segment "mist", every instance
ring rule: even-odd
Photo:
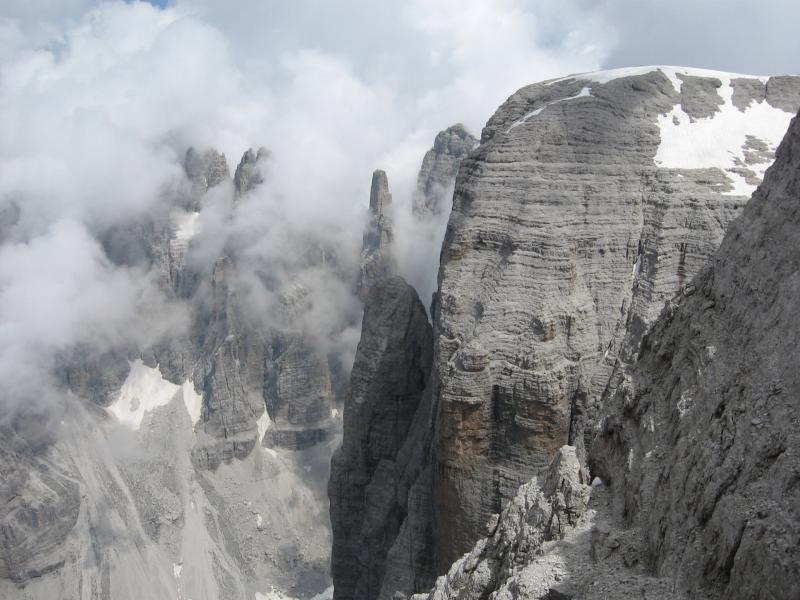
[[[316,3],[242,2],[236,4],[191,0],[164,3],[74,0],[60,3],[10,1],[0,11],[0,345],[0,373],[6,383],[2,401],[10,407],[63,400],[51,377],[55,357],[76,347],[142,349],[187,328],[186,303],[165,293],[155,273],[142,264],[120,265],[106,255],[101,241],[130,220],[171,210],[176,196],[188,185],[182,163],[188,147],[223,151],[232,171],[245,149],[266,146],[272,155],[264,168],[264,183],[235,201],[230,182],[209,190],[201,200],[198,235],[190,247],[187,262],[209,270],[216,258],[235,251],[241,298],[261,327],[283,327],[287,297],[300,293],[291,322],[348,368],[358,339],[360,305],[348,285],[348,273],[356,274],[372,171],[378,167],[388,172],[396,215],[400,273],[417,287],[425,305],[433,292],[446,215],[422,228],[411,220],[411,200],[422,158],[438,131],[460,121],[476,136],[497,106],[520,86],[547,78],[620,64],[634,56],[627,28],[640,28],[635,16],[621,18],[621,4],[570,0],[560,3],[417,1],[392,6],[358,0],[333,7]],[[703,66],[757,68],[767,60],[738,53],[715,63],[732,42],[715,37]],[[680,55],[653,52],[652,61]]]

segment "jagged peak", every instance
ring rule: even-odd
[[[237,197],[242,195],[253,189],[264,181],[264,175],[262,171],[262,165],[271,158],[271,153],[265,146],[260,146],[257,151],[251,148],[245,151],[236,169],[234,176],[234,185]]]

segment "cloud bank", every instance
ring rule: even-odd
[[[750,30],[713,2],[700,8],[683,1],[666,4],[584,0],[552,2],[438,0],[385,3],[351,0],[334,3],[313,2],[177,0],[162,8],[144,2],[8,0],[0,11],[0,272],[0,375],[6,383],[3,399],[16,405],[51,396],[53,388],[33,383],[49,381],[55,355],[81,344],[101,349],[147,345],[185,326],[185,307],[164,295],[156,274],[139,265],[114,265],[98,240],[131,219],[165,210],[165,201],[186,183],[181,163],[187,147],[220,149],[233,167],[245,149],[265,145],[272,152],[266,184],[242,200],[232,216],[224,194],[208,194],[201,217],[203,243],[194,248],[194,260],[206,264],[232,243],[250,266],[242,282],[254,314],[269,319],[280,299],[277,291],[299,282],[310,292],[302,323],[348,362],[358,331],[334,331],[358,309],[344,283],[302,258],[309,244],[334,250],[343,272],[357,261],[372,169],[386,169],[397,210],[407,215],[419,165],[437,131],[461,121],[476,135],[497,106],[520,86],[550,77],[626,63],[679,62],[738,70],[789,70],[798,54],[797,38],[780,29],[797,10],[789,1],[759,6],[762,27],[751,39],[767,41],[757,53],[738,41]],[[441,223],[425,234],[425,251],[404,253],[402,273],[421,288],[425,302],[435,274]],[[646,23],[655,14],[670,26],[670,35]],[[768,20],[777,28],[771,37],[764,34]],[[726,27],[708,25],[713,19],[731,21]]]

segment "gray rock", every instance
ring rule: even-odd
[[[800,82],[797,77],[791,76],[775,76],[769,78],[766,84],[766,100],[768,104],[775,107],[794,114],[800,101]]]
[[[130,367],[127,355],[119,350],[111,350],[104,352],[99,352],[84,343],[67,351],[59,354],[55,370],[56,375],[64,387],[80,397],[85,398],[102,406],[107,406],[115,400],[121,386],[128,374]]]
[[[693,597],[758,599],[795,597],[800,573],[800,523],[795,508],[800,498],[796,483],[800,465],[797,423],[800,385],[794,358],[797,322],[787,307],[796,305],[797,243],[800,225],[800,120],[795,119],[762,186],[731,226],[712,262],[695,277],[696,294],[671,299],[645,340],[637,363],[626,370],[606,404],[600,429],[591,450],[593,469],[611,486],[619,507],[646,538],[648,559],[657,573],[669,576]]]
[[[380,590],[386,554],[395,538],[406,513],[405,498],[396,497],[393,482],[398,476],[398,454],[407,436],[429,377],[432,347],[431,330],[424,308],[415,291],[399,277],[379,279],[371,286],[366,299],[361,339],[351,374],[350,389],[345,400],[343,444],[333,456],[329,489],[333,538],[332,571],[335,588],[334,597],[338,599],[375,598]]]
[[[396,266],[392,251],[393,231],[392,197],[388,187],[388,180],[385,172],[377,169],[373,174],[371,186],[369,205],[369,219],[363,237],[363,243],[361,257],[361,272],[358,287],[358,294],[365,300],[373,283],[385,277],[396,274]]]
[[[658,169],[653,161],[660,139],[655,119],[681,101],[697,114],[700,84],[692,79],[686,96],[678,95],[667,77],[656,71],[599,84],[580,79],[530,86],[513,95],[488,123],[481,146],[463,162],[440,266],[439,309],[435,316],[436,346],[433,384],[440,402],[435,432],[434,503],[437,568],[442,569],[472,545],[489,515],[499,511],[519,486],[546,465],[564,442],[580,443],[584,425],[606,386],[617,355],[630,356],[666,298],[682,287],[713,251],[744,200],[721,194],[714,188],[725,181],[722,172],[678,172]],[[471,344],[479,344],[490,357],[489,368],[478,372],[463,369],[460,351]],[[580,97],[580,91],[591,84],[591,95]]]
[[[556,454],[551,465],[541,480],[535,479],[523,485],[495,522],[490,535],[478,541],[468,553],[453,564],[445,575],[438,578],[432,590],[426,595],[415,596],[415,600],[455,600],[481,600],[502,589],[522,566],[528,564],[541,553],[546,542],[563,538],[568,528],[574,528],[583,517],[588,505],[590,489],[586,481],[586,474],[579,461],[574,447],[563,446]],[[567,591],[568,583],[544,586],[542,598],[569,598],[574,597]],[[519,594],[523,598],[533,598],[532,594]]]
[[[64,464],[48,463],[45,456],[46,448],[37,443],[32,444],[13,430],[25,429],[24,425],[16,423],[13,428],[6,425],[0,427],[0,532],[0,579],[7,578],[19,584],[57,569],[65,562],[66,554],[63,544],[78,519],[80,508],[80,489],[78,483],[66,473]]]
[[[193,148],[188,148],[184,160],[184,167],[187,177],[193,186],[193,195],[195,199],[191,207],[186,207],[192,210],[197,210],[198,206],[196,199],[211,188],[230,178],[230,172],[225,155],[213,149],[208,149],[201,154]]]
[[[718,92],[722,85],[720,79],[679,74],[677,77],[681,80],[681,108],[692,118],[697,119],[710,117],[719,110],[719,106],[724,103]]]
[[[766,97],[766,85],[760,79],[746,78],[732,78],[731,83],[733,90],[732,102],[739,110],[744,111],[754,102],[759,103],[763,102]]]
[[[579,456],[592,433],[602,397],[617,390],[626,365],[636,360],[641,343],[665,302],[688,284],[719,244],[727,227],[744,205],[745,197],[733,194],[730,177],[719,168],[667,169],[653,162],[661,141],[658,119],[680,105],[702,120],[723,104],[718,78],[686,77],[680,91],[663,71],[593,81],[589,74],[529,86],[512,95],[486,124],[480,146],[461,162],[440,266],[438,295],[434,308],[434,356],[431,383],[397,461],[396,495],[406,494],[408,513],[387,556],[381,599],[418,592],[479,540],[491,515],[502,512],[522,484],[541,472],[564,443],[575,444]]]
[[[245,152],[236,168],[233,180],[237,198],[251,190],[264,181],[264,174],[265,164],[268,160],[270,156],[269,150],[262,146],[256,151],[251,148]]]
[[[331,416],[334,405],[329,365],[325,356],[321,356],[308,340],[301,335],[277,336],[272,341],[272,354],[268,361],[265,373],[267,410],[272,423],[263,440],[263,445],[302,449],[325,440],[329,437],[333,426]]]
[[[422,163],[412,201],[412,212],[419,219],[428,219],[449,210],[453,185],[461,162],[479,142],[459,123],[440,132],[435,139],[434,146],[426,154]]]

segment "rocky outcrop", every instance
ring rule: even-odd
[[[521,486],[517,494],[501,514],[492,516],[486,526],[487,536],[479,541],[470,552],[453,564],[445,576],[438,578],[431,592],[414,596],[415,600],[444,600],[448,599],[471,600],[482,600],[501,590],[502,597],[519,598],[552,597],[557,590],[544,585],[540,595],[529,594],[531,590],[519,590],[523,583],[543,585],[534,578],[519,575],[521,571],[532,563],[542,554],[544,545],[550,541],[563,539],[567,533],[583,522],[590,496],[587,473],[578,460],[574,447],[563,446],[556,454],[547,472],[539,479],[535,479]],[[510,586],[509,579],[517,579]]]
[[[399,277],[377,280],[370,288],[366,299],[361,338],[350,378],[350,389],[345,400],[343,444],[333,456],[329,490],[333,536],[332,572],[336,599],[375,598],[380,590],[386,554],[407,512],[405,497],[396,495],[393,483],[402,473],[398,455],[410,429],[429,378],[432,348],[431,329],[425,310],[415,291]]]
[[[251,148],[244,153],[235,171],[233,181],[237,198],[253,189],[264,181],[264,169],[265,163],[269,158],[270,154],[269,150],[262,146],[256,151]]]
[[[415,450],[401,451],[402,475],[392,483],[408,493],[408,514],[388,554],[380,599],[424,590],[483,535],[485,521],[505,507],[523,483],[544,469],[564,443],[574,444],[582,457],[604,393],[613,393],[621,371],[636,358],[642,341],[666,300],[685,287],[713,253],[765,170],[782,133],[763,125],[768,119],[788,124],[791,115],[759,95],[758,87],[721,73],[654,67],[575,76],[526,87],[510,97],[484,127],[480,145],[461,163],[439,271],[439,289],[434,304],[434,349],[431,382],[423,403],[430,419],[419,417],[406,440]],[[768,89],[773,79],[751,78]]]
[[[377,169],[373,174],[370,193],[368,222],[363,237],[363,242],[361,256],[361,271],[358,286],[358,294],[365,300],[373,283],[381,279],[396,274],[396,266],[392,251],[393,231],[392,196],[388,187],[388,179],[385,172]]]
[[[524,485],[500,516],[489,519],[488,533],[426,593],[414,596],[415,600],[460,600],[486,598],[583,600],[598,597],[672,599],[707,598],[794,599],[800,566],[797,476],[800,466],[796,428],[799,382],[791,355],[796,326],[787,306],[793,305],[800,260],[794,241],[800,230],[800,119],[796,119],[778,152],[776,162],[738,220],[734,221],[715,255],[684,290],[670,299],[646,336],[637,361],[624,369],[606,402],[590,454],[594,480],[589,488],[573,447],[559,449],[542,485],[539,477]],[[559,480],[564,496],[550,496],[548,481]]]
[[[332,376],[327,360],[310,341],[301,335],[275,336],[272,343],[272,355],[268,360],[265,375],[267,408],[271,422],[262,442],[266,446],[299,449],[305,448],[325,440],[331,435],[333,428],[331,415],[334,408],[334,396],[332,390]]]
[[[184,160],[184,169],[188,179],[192,186],[192,202],[186,208],[190,210],[199,210],[198,201],[205,192],[223,182],[230,179],[230,172],[225,155],[213,149],[208,149],[202,153],[193,148],[188,148]]]
[[[648,562],[656,573],[673,577],[677,588],[694,597],[758,599],[795,597],[800,570],[800,518],[796,510],[800,501],[800,439],[795,425],[800,415],[800,383],[793,349],[799,328],[790,308],[796,305],[796,282],[800,266],[797,238],[800,233],[800,120],[795,119],[763,184],[730,228],[714,258],[682,293],[671,299],[645,340],[637,363],[619,375],[619,381],[607,401],[591,455],[594,470],[611,486],[620,512],[645,536]]]
[[[0,579],[7,578],[15,582],[22,582],[49,572],[60,567],[65,559],[58,551],[78,519],[80,508],[80,491],[78,483],[64,472],[64,464],[50,463],[43,456],[46,447],[26,439],[15,431],[23,431],[27,427],[18,420],[13,427],[6,425],[0,426],[0,471],[4,475],[0,479],[0,563]]]
[[[412,210],[415,217],[422,220],[428,219],[449,211],[453,185],[461,162],[479,142],[459,123],[442,131],[436,136],[433,147],[425,154],[418,177],[416,189],[412,201]]]

